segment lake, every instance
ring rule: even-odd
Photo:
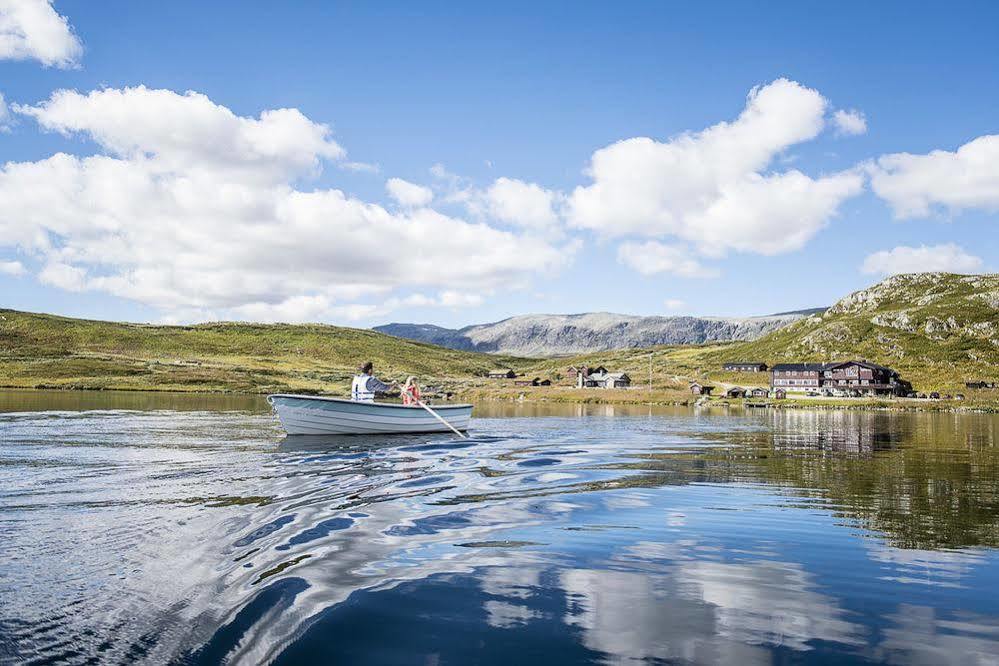
[[[0,391],[0,663],[477,664],[792,663],[999,664],[999,417],[990,415],[782,410],[706,410],[588,405],[479,405],[469,441],[444,436],[285,438],[263,399],[253,397]]]

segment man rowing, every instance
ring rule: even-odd
[[[369,361],[365,363],[360,369],[360,373],[353,378],[351,390],[351,400],[361,402],[373,402],[377,393],[384,394],[398,387],[398,383],[386,384],[373,376],[373,363]]]

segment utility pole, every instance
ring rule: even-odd
[[[653,371],[652,366],[653,354],[654,353],[650,352],[649,359],[649,392],[652,393],[652,381]]]

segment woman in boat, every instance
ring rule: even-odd
[[[406,381],[402,389],[402,400],[404,405],[415,405],[420,401],[421,397],[420,389],[414,376],[409,376]]]
[[[355,401],[364,402],[373,402],[377,393],[385,393],[399,387],[397,383],[387,384],[373,377],[373,363],[369,361],[364,364],[360,369],[360,373],[353,378],[351,392],[351,399]]]

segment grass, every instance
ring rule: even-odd
[[[728,386],[767,386],[768,374],[723,372],[725,361],[760,360],[770,363],[864,358],[896,368],[920,392],[965,393],[967,401],[789,400],[774,404],[782,408],[999,409],[999,391],[965,390],[965,380],[999,380],[999,277],[922,274],[895,277],[842,301],[821,316],[808,317],[756,341],[620,350],[549,359],[527,359],[451,350],[360,329],[320,325],[217,323],[188,326],[160,326],[104,322],[0,310],[0,387],[238,392],[242,393],[303,392],[347,393],[354,370],[363,361],[372,360],[380,377],[400,379],[413,373],[424,383],[454,392],[463,398],[577,402],[688,404],[696,399],[687,388],[691,379],[716,385],[720,394]],[[576,390],[565,374],[570,365],[602,365],[631,376],[633,390]],[[508,367],[525,376],[552,379],[552,387],[519,387],[509,380],[491,380],[484,377],[491,369]],[[653,382],[648,390],[650,362]]]
[[[366,330],[319,325],[217,323],[192,326],[159,326],[83,320],[0,309],[0,385],[5,387],[40,388],[209,391],[262,393],[285,391],[317,391],[345,393],[357,365],[370,359],[381,376],[400,378],[413,373],[426,381],[446,384],[476,378],[497,367],[523,368],[530,360],[451,350],[397,338]]]

